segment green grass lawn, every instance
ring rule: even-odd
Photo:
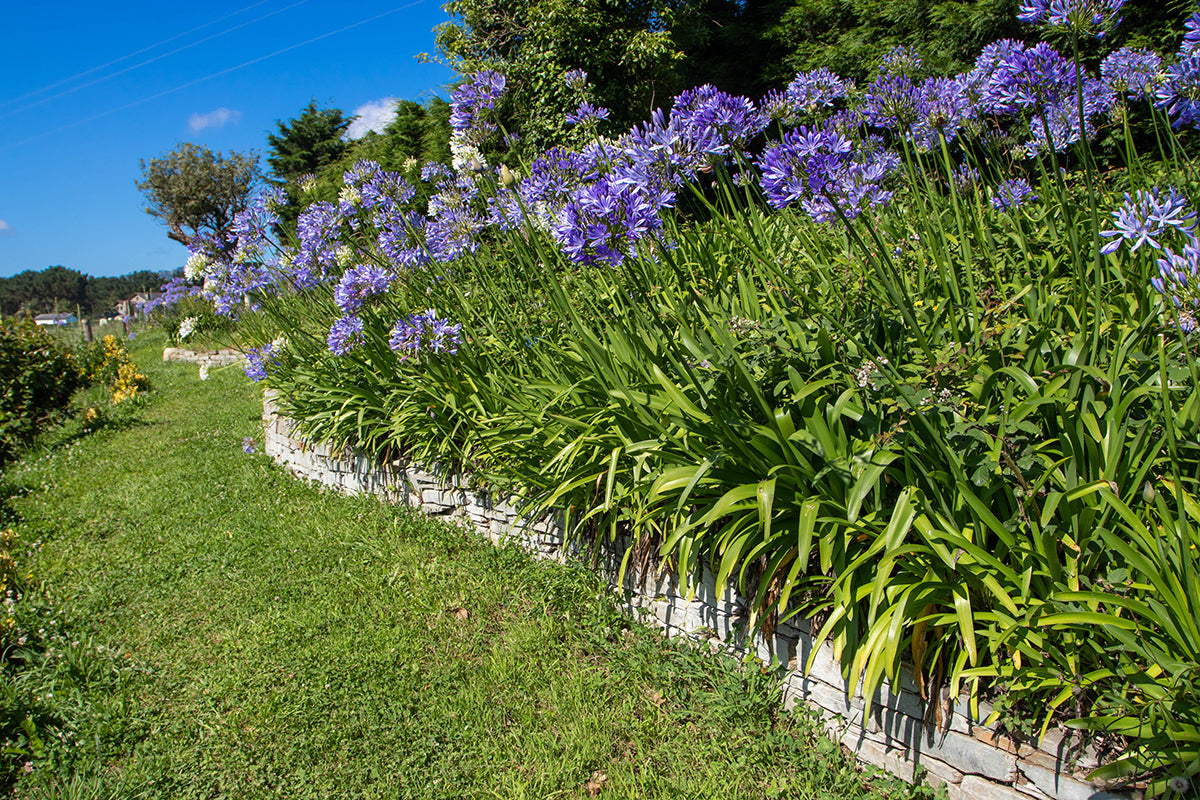
[[[907,796],[907,786],[860,772],[804,718],[782,715],[773,681],[756,667],[717,660],[627,621],[615,611],[608,591],[580,570],[535,562],[519,551],[494,547],[457,528],[366,498],[346,498],[303,484],[259,455],[243,454],[242,437],[260,436],[261,395],[235,365],[200,383],[195,366],[161,363],[162,338],[146,333],[132,343],[134,359],[155,385],[148,403],[91,431],[70,423],[4,475],[3,490],[26,592],[15,613],[25,641],[7,650],[1,700],[8,745],[3,775],[18,797],[134,797],[645,798]]]

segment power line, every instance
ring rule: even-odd
[[[424,3],[427,0],[413,0],[413,1],[385,12],[320,35],[307,40],[191,81],[135,101],[27,138],[7,145],[0,145],[0,152],[5,151],[77,126],[82,125],[168,95],[261,62],[290,51],[305,46]]]
[[[171,37],[118,58],[26,93],[17,97],[0,101],[0,106],[13,104],[81,78],[169,43],[225,20],[241,14],[255,7],[271,1],[272,0],[260,0],[251,5]]]
[[[38,100],[16,109],[0,114],[0,120],[53,100],[109,80],[121,75],[204,43],[283,12],[307,2],[307,0],[299,0],[290,5],[193,42],[136,64]],[[87,72],[93,72],[104,67],[99,67]],[[117,61],[128,59],[128,56]],[[60,81],[58,85],[66,81]]]

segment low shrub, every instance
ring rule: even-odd
[[[40,329],[30,319],[0,319],[0,464],[9,461],[20,448],[28,446],[49,423],[64,412],[72,395],[87,379],[68,346]]]

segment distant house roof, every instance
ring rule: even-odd
[[[62,325],[74,323],[78,321],[77,317],[73,314],[67,313],[57,313],[55,314],[42,314],[35,317],[34,320],[37,325]]]

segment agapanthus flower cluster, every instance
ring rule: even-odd
[[[1075,98],[1079,79],[1078,66],[1044,42],[1028,48],[1019,43],[1008,40],[1001,40],[986,48],[977,61],[975,70],[971,74],[972,81],[979,92],[979,98],[983,113],[1006,115],[1026,111],[1037,113],[1049,105],[1057,104]]]
[[[952,176],[952,182],[956,191],[960,194],[965,194],[974,191],[976,187],[980,184],[980,173],[977,169],[966,164],[960,164],[956,168]]]
[[[334,291],[335,302],[345,315],[355,314],[369,298],[386,293],[397,276],[381,266],[364,264],[353,267],[344,273]]]
[[[322,282],[337,269],[337,254],[341,244],[342,215],[337,204],[326,201],[319,201],[308,206],[299,216],[297,223],[298,248],[291,261],[292,279],[299,288],[310,288]]]
[[[1028,121],[1031,137],[1024,147],[1030,155],[1049,148],[1062,152],[1068,144],[1095,135],[1095,119],[1110,111],[1116,99],[1111,86],[1081,72],[1076,64],[1043,42],[1028,48],[1018,42],[1002,39],[984,49],[971,73],[966,76],[969,94],[975,98],[978,114],[1002,116],[1021,115]],[[1083,116],[1080,120],[1079,97],[1081,87],[1084,103]]]
[[[976,108],[969,91],[970,85],[966,76],[926,79],[920,86],[920,116],[910,133],[919,150],[925,151],[937,148],[942,137],[947,142],[953,142],[962,130],[975,126],[977,118]]]
[[[453,324],[447,319],[439,318],[435,310],[431,309],[400,319],[394,327],[389,342],[389,348],[401,354],[402,360],[425,353],[440,353],[455,354],[461,344],[461,324]]]
[[[658,197],[661,205],[673,205],[673,192],[700,171],[706,171],[743,149],[748,141],[765,129],[768,119],[747,98],[729,95],[708,84],[682,93],[675,100],[669,118],[660,109],[655,111],[650,121],[633,129],[620,141],[610,173],[614,186],[638,188]]]
[[[565,85],[570,88],[578,91],[584,89],[588,81],[588,76],[586,71],[582,69],[573,69],[566,72],[563,77]]]
[[[469,77],[469,79],[454,90],[451,95],[451,113],[450,122],[453,133],[477,145],[497,130],[494,124],[488,117],[488,112],[494,112],[497,102],[503,95],[507,85],[505,76],[493,70],[482,70]]]
[[[245,210],[235,215],[230,228],[230,238],[235,250],[235,258],[245,261],[250,260],[262,261],[271,259],[274,255],[265,251],[273,245],[272,232],[281,220],[277,211],[287,203],[286,191],[281,187],[268,187],[251,199]]]
[[[1117,26],[1122,21],[1118,15],[1126,0],[1024,0],[1017,16],[1019,20],[1027,23],[1071,32],[1082,35],[1094,35],[1102,37]]]
[[[827,68],[821,67],[808,72],[802,72],[796,75],[784,91],[773,91],[764,98],[761,104],[764,113],[789,125],[795,125],[802,121],[802,115],[814,115],[833,106],[838,99],[846,98],[853,90],[854,85],[852,81],[840,77]]]
[[[924,113],[922,93],[908,76],[904,74],[883,73],[865,89],[861,110],[864,118],[870,125],[903,132],[908,132]]]
[[[1185,243],[1191,245],[1195,243],[1196,213],[1190,209],[1186,198],[1174,187],[1170,187],[1163,193],[1156,187],[1149,190],[1137,190],[1132,196],[1126,192],[1123,205],[1112,213],[1115,226],[1112,230],[1102,231],[1100,235],[1113,240],[1101,248],[1101,254],[1115,253],[1123,243],[1130,243],[1130,251],[1135,252],[1143,245],[1148,244],[1155,249],[1164,250],[1170,245]]]
[[[335,355],[342,356],[354,349],[362,340],[364,324],[360,317],[349,315],[340,318],[333,323],[327,338],[328,349]]]
[[[1027,181],[1021,178],[1010,178],[998,184],[992,192],[991,203],[995,209],[1006,211],[1018,209],[1028,204],[1037,202],[1039,198]]]
[[[172,278],[160,288],[163,295],[144,304],[142,308],[143,313],[148,314],[157,309],[168,309],[173,307],[183,299],[198,296],[201,292],[201,287],[189,284],[185,275]]]
[[[245,368],[245,373],[252,381],[257,382],[266,379],[269,374],[269,368],[280,353],[282,348],[279,342],[275,341],[247,351],[246,356],[247,362]]]
[[[654,192],[638,185],[620,184],[606,176],[575,191],[561,213],[552,233],[564,254],[573,261],[583,264],[601,262],[616,265],[635,252],[640,242],[655,236],[663,228],[658,209],[674,204],[674,193],[662,190]]]
[[[1083,118],[1080,117],[1078,99],[1065,99],[1049,104],[1044,108],[1040,118],[1032,121],[1030,125],[1031,140],[1026,143],[1026,151],[1031,156],[1048,150],[1052,147],[1058,152],[1064,151],[1066,147],[1081,140],[1094,138],[1097,132],[1096,121],[1112,109],[1116,101],[1116,95],[1106,84],[1090,77],[1085,77],[1083,92]]]
[[[474,202],[479,197],[479,188],[472,177],[463,173],[457,174],[430,169],[429,174],[434,178],[438,191],[429,201],[427,219],[424,226],[429,257],[436,261],[449,262],[465,254],[474,252],[478,247],[478,234],[487,226],[487,220],[475,210]]]
[[[899,45],[890,49],[883,57],[879,66],[879,71],[884,74],[905,75],[911,78],[919,72],[923,64],[923,60],[916,49]]]
[[[569,125],[582,125],[591,122],[597,122],[608,119],[610,115],[609,109],[602,107],[598,107],[587,101],[582,101],[574,112],[566,115],[565,120]]]
[[[1101,79],[1118,96],[1124,95],[1131,99],[1153,95],[1155,87],[1160,79],[1162,70],[1162,60],[1159,55],[1147,50],[1136,48],[1122,47],[1105,58],[1100,67]]]
[[[524,221],[528,221],[548,231],[559,219],[560,213],[574,192],[586,184],[599,178],[593,161],[585,154],[556,147],[549,150],[530,164],[530,174],[519,182],[515,189],[502,189],[492,203],[493,221],[501,228],[507,230],[518,226]]]
[[[1123,243],[1130,243],[1130,252],[1135,252],[1145,244],[1159,252],[1157,260],[1158,274],[1151,279],[1151,284],[1176,310],[1180,328],[1189,333],[1196,329],[1196,317],[1200,310],[1200,243],[1196,236],[1197,215],[1190,207],[1187,199],[1173,186],[1163,191],[1156,187],[1149,190],[1138,190],[1132,195],[1126,192],[1122,206],[1113,212],[1114,229],[1100,234],[1113,240],[1100,249],[1103,254],[1115,253]]]
[[[1196,316],[1200,311],[1200,248],[1193,244],[1184,246],[1181,253],[1177,254],[1171,250],[1165,250],[1162,258],[1157,260],[1159,273],[1151,279],[1151,284],[1176,309],[1181,329],[1188,333],[1196,331]]]
[[[339,197],[339,211],[355,230],[360,223],[358,215],[366,214],[368,222],[377,227],[383,222],[402,211],[403,207],[415,196],[415,189],[401,173],[384,170],[375,162],[361,159],[348,171],[344,173],[342,193]]]
[[[198,317],[190,316],[183,319],[179,324],[177,334],[178,339],[182,341],[190,337],[195,331],[199,322]]]
[[[869,208],[885,206],[892,199],[892,192],[883,188],[884,179],[899,167],[899,159],[894,152],[881,148],[855,147],[848,137],[827,125],[821,128],[801,127],[787,133],[779,143],[765,149],[757,163],[762,173],[761,185],[768,202],[778,209],[797,202],[817,222],[830,222],[842,219],[852,220]]]
[[[1155,105],[1159,108],[1165,109],[1172,120],[1172,126],[1176,128],[1200,123],[1200,55],[1193,55],[1167,67],[1163,80],[1157,88]]]
[[[205,249],[201,248],[190,251],[189,257],[185,263],[184,272],[184,279],[191,281],[196,280],[203,277],[212,263],[212,258]]]

